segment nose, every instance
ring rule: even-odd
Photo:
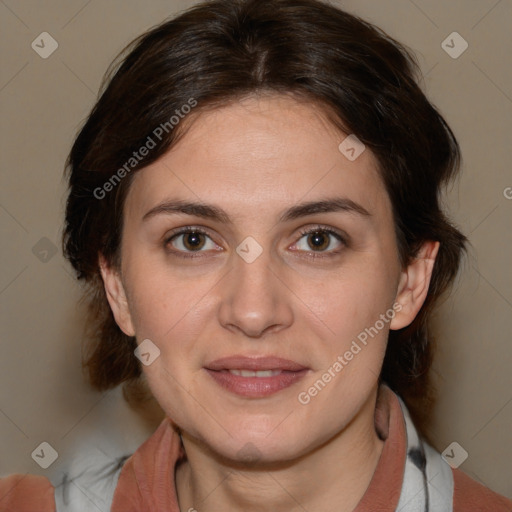
[[[235,253],[233,254],[234,266],[227,276],[222,285],[221,300],[219,311],[219,322],[225,328],[233,332],[242,332],[246,337],[259,338],[270,332],[277,332],[290,326],[293,322],[293,311],[291,302],[293,294],[280,277],[277,264],[272,264],[269,252],[265,250],[256,260],[249,263]]]

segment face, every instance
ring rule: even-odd
[[[136,336],[139,343],[148,338],[160,351],[160,355],[143,369],[154,396],[167,414],[189,437],[228,458],[238,459],[249,442],[263,460],[288,460],[307,453],[341,431],[354,419],[377,385],[389,329],[409,324],[417,310],[406,307],[407,275],[399,266],[391,206],[378,172],[376,160],[368,148],[352,162],[338,147],[346,137],[323,118],[317,107],[282,96],[252,97],[216,110],[199,114],[182,139],[164,157],[136,174],[125,202],[121,273],[103,269],[109,300],[117,321],[125,333]]]

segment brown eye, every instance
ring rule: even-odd
[[[192,251],[200,249],[205,245],[205,235],[201,233],[193,232],[183,235],[183,244],[186,249]]]
[[[341,253],[344,248],[348,245],[344,236],[331,228],[318,226],[313,228],[301,231],[301,236],[297,242],[293,245],[293,250],[305,253],[313,256],[324,257],[335,256]]]
[[[330,244],[330,235],[324,232],[319,231],[309,234],[307,239],[309,247],[316,251],[318,250],[321,251],[325,250]]]
[[[165,243],[166,246],[170,246],[175,250],[171,252],[177,253],[206,252],[203,250],[214,249],[219,249],[211,239],[209,235],[197,229],[187,228],[176,233],[167,239]],[[170,247],[169,250],[173,250]]]

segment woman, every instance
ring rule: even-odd
[[[417,87],[414,60],[401,45],[370,24],[316,0],[216,1],[198,6],[138,38],[109,82],[71,149],[64,249],[78,276],[89,284],[93,327],[97,333],[96,346],[86,363],[94,387],[106,389],[144,377],[166,416],[157,430],[133,455],[102,478],[101,504],[111,511],[315,510],[332,511],[421,511],[512,510],[512,503],[453,469],[425,440],[421,430],[432,397],[427,376],[433,354],[427,326],[433,306],[455,277],[467,241],[440,210],[439,192],[458,172],[459,148],[450,128]],[[2,482],[2,510],[83,510],[87,505],[66,502],[65,492],[41,478],[14,476]]]

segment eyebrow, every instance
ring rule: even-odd
[[[284,222],[320,213],[341,212],[345,212],[355,214],[363,217],[370,217],[373,215],[361,205],[347,198],[336,197],[327,199],[302,203],[294,206],[288,209],[281,214],[279,221]],[[196,216],[220,222],[226,224],[232,224],[232,220],[224,210],[214,205],[198,202],[193,202],[178,200],[166,200],[146,212],[142,218],[144,222],[151,218],[161,214],[184,214]]]

